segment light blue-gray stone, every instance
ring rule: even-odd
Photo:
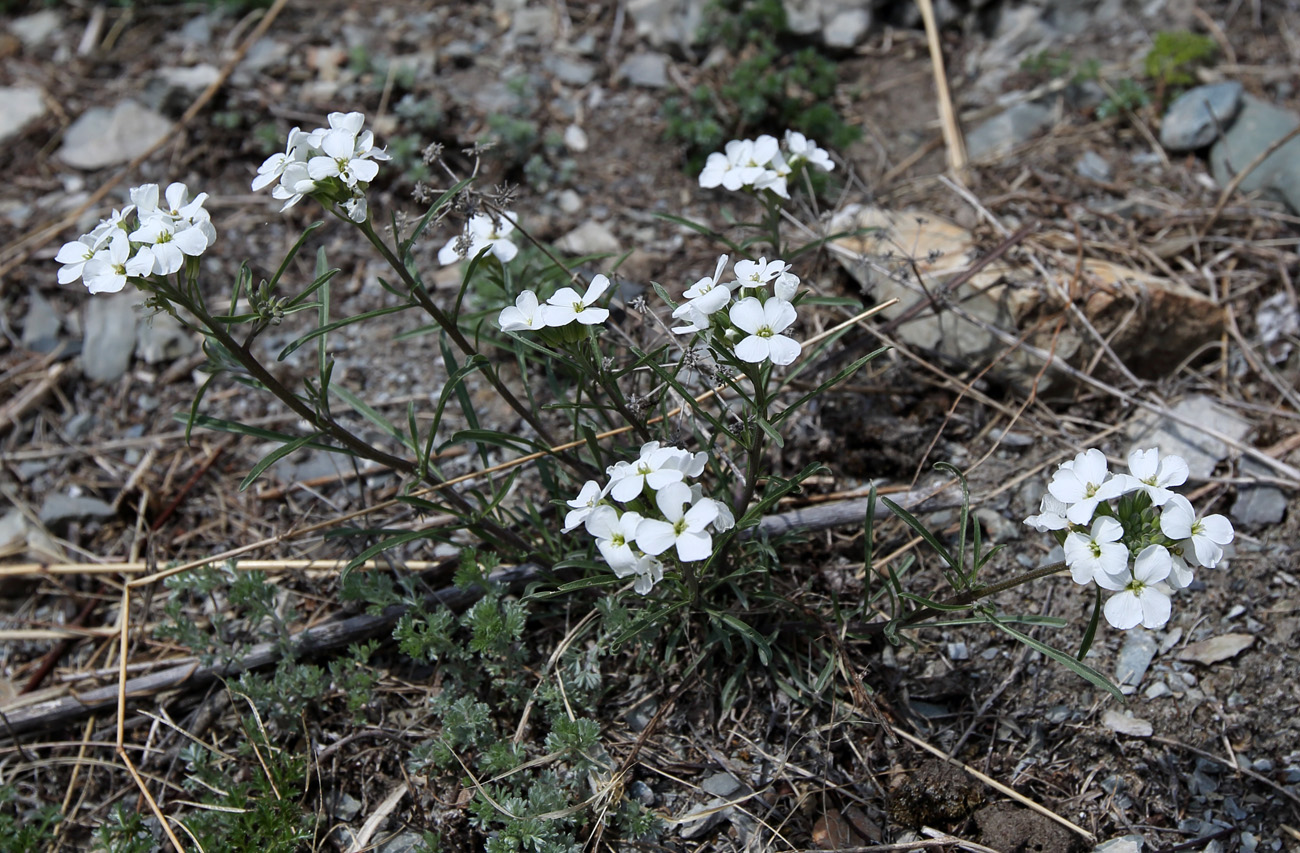
[[[125,100],[112,107],[91,107],[72,123],[64,135],[64,143],[57,155],[63,162],[78,169],[90,170],[128,162],[147,151],[170,131],[172,124],[168,119],[132,100]]]
[[[1231,127],[1210,149],[1210,164],[1215,181],[1225,186],[1271,144],[1288,134],[1300,124],[1300,116],[1249,95],[1244,95],[1241,109]],[[1272,198],[1285,201],[1294,211],[1300,211],[1300,136],[1280,147],[1244,178],[1238,188],[1243,192],[1261,192]]]
[[[1127,636],[1118,656],[1115,673],[1115,679],[1124,694],[1132,694],[1144,677],[1156,652],[1158,645],[1153,634],[1145,629],[1137,628],[1128,632]]]
[[[1053,120],[1053,111],[1048,107],[1032,102],[1027,102],[1012,107],[982,123],[967,136],[966,144],[969,157],[974,160],[1006,153],[1051,125]]]
[[[0,142],[4,142],[19,135],[26,126],[46,112],[44,97],[39,89],[32,87],[0,87],[0,115],[5,115],[5,121],[0,124]]]
[[[1134,834],[1109,840],[1098,845],[1094,849],[1093,853],[1141,853],[1144,846],[1144,836]]]
[[[135,307],[138,297],[134,292],[97,296],[88,300],[86,306],[82,360],[83,373],[89,379],[100,382],[115,382],[127,371],[136,342],[136,316]]]
[[[111,505],[100,499],[87,496],[73,496],[62,494],[53,494],[46,497],[39,512],[40,522],[48,527],[75,520],[90,519],[101,519],[113,517],[116,513]]]
[[[1182,94],[1172,102],[1164,117],[1160,134],[1160,142],[1167,150],[1177,152],[1196,150],[1211,144],[1223,130],[1231,125],[1242,105],[1243,86],[1238,80],[1195,87]]]

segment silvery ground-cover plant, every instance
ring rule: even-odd
[[[713,272],[681,287],[654,281],[636,291],[618,277],[618,258],[593,258],[588,265],[608,270],[585,275],[527,237],[526,220],[508,190],[486,191],[456,176],[435,147],[425,157],[448,174],[449,187],[419,192],[429,205],[420,218],[379,225],[366,191],[389,157],[358,112],[335,112],[316,130],[290,129],[282,151],[264,159],[250,185],[288,209],[315,204],[334,225],[308,227],[270,277],[256,282],[247,264],[219,301],[204,283],[203,254],[220,237],[199,193],[180,183],[134,187],[127,204],[57,252],[58,280],[100,295],[138,287],[150,306],[203,333],[210,377],[182,419],[187,427],[249,433],[253,427],[216,416],[202,402],[213,381],[230,378],[299,416],[297,433],[257,432],[277,445],[243,479],[249,487],[271,464],[309,447],[388,467],[405,482],[398,500],[451,524],[351,532],[357,553],[341,577],[340,594],[374,608],[397,604],[405,609],[392,634],[403,656],[434,665],[444,683],[427,704],[440,727],[410,752],[409,771],[468,779],[470,824],[491,850],[565,850],[610,832],[630,841],[662,832],[660,817],[630,796],[589,712],[602,684],[601,657],[680,656],[690,675],[717,680],[720,708],[740,700],[746,679],[775,677],[814,691],[778,626],[782,621],[840,631],[846,641],[910,643],[910,634],[963,612],[952,625],[991,625],[1118,696],[1118,689],[1083,660],[1102,620],[1115,630],[1163,628],[1197,568],[1216,569],[1235,533],[1223,514],[1202,514],[1177,490],[1188,479],[1185,460],[1150,447],[1131,452],[1127,472],[1112,471],[1102,450],[1088,449],[1058,466],[1028,527],[1055,538],[1062,560],[991,583],[982,582],[999,550],[983,548],[959,470],[946,466],[964,492],[954,540],[888,499],[881,501],[933,548],[951,588],[947,597],[910,591],[899,571],[842,611],[811,615],[782,588],[783,556],[797,538],[765,535],[760,522],[823,467],[815,462],[792,474],[775,464],[793,418],[880,355],[869,353],[830,375],[791,381],[848,326],[810,337],[801,318],[814,296],[796,270],[811,247],[788,243],[781,219],[809,170],[834,171],[831,154],[799,132],[732,141],[706,160],[697,187],[739,194],[758,216],[717,258]],[[247,630],[280,636],[283,657],[271,676],[245,672],[235,693],[259,711],[247,735],[265,745],[311,701],[343,686],[352,712],[364,720],[373,640],[328,668],[294,661],[283,612],[261,575],[239,575],[234,559],[223,569],[174,574],[162,636],[202,651],[208,660],[238,661],[237,633],[199,631],[184,618],[185,597],[228,589]],[[405,422],[390,420],[335,376],[330,333],[401,309],[425,313],[420,333],[438,336],[448,373],[431,424],[409,403]],[[398,299],[392,308],[339,318],[329,311],[333,270],[317,248],[313,279],[295,286],[287,273],[321,227],[344,228],[388,266],[381,285]],[[993,594],[1061,572],[1098,590],[1080,649],[1065,652],[1024,633],[1024,624],[1064,624],[1044,617],[1001,613],[988,602]],[[410,577],[354,571],[376,556],[399,560],[418,543],[440,543],[461,553],[454,584],[474,602],[461,615],[422,596]],[[529,623],[557,604],[584,614],[564,641],[584,637],[586,652],[563,655],[554,678],[523,683]],[[304,346],[315,350],[315,372],[296,387],[283,382],[252,343],[304,311],[316,321],[279,353],[281,361]],[[460,284],[451,302],[430,290],[413,248],[433,230],[454,231],[436,254],[439,265],[460,267]],[[479,426],[466,390],[471,376],[491,387],[527,427],[519,434]],[[526,712],[537,703],[545,744],[507,739],[497,716],[503,707]],[[473,454],[484,476],[452,483],[438,464],[455,447]],[[874,490],[862,523],[864,572],[873,575]],[[523,597],[493,570],[504,563],[526,567]],[[524,501],[511,498],[525,467],[498,463],[513,456],[536,473]],[[126,845],[138,830],[122,815],[102,837]],[[311,835],[293,814],[275,818],[293,844]],[[185,753],[198,781],[212,757],[197,745]],[[440,429],[447,407],[458,406],[464,429]],[[514,387],[497,370],[505,354],[518,366]],[[361,433],[340,408],[375,428]],[[555,396],[534,391],[534,376]]]

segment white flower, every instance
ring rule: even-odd
[[[284,200],[285,204],[281,207],[281,213],[292,207],[308,193],[313,192],[316,188],[316,184],[309,174],[307,163],[303,161],[295,161],[286,165],[280,179],[280,183],[272,190],[272,197],[278,200]]]
[[[1070,463],[1061,465],[1049,485],[1050,493],[1068,506],[1066,517],[1074,524],[1085,525],[1091,520],[1098,504],[1122,494],[1128,482],[1122,478],[1108,478],[1107,461],[1103,453],[1095,448],[1081,452]]]
[[[357,194],[343,203],[344,210],[350,220],[357,223],[361,223],[365,222],[368,216],[368,202],[364,194]]]
[[[709,324],[707,318],[723,308],[731,301],[732,289],[730,285],[719,283],[729,256],[724,254],[720,256],[714,274],[698,280],[683,293],[687,300],[672,312],[673,319],[687,319],[687,325],[673,328],[673,332],[680,334],[698,332],[707,330]]]
[[[319,181],[337,177],[348,187],[354,187],[359,182],[370,183],[378,174],[378,164],[371,159],[372,140],[365,136],[359,141],[357,136],[345,129],[332,129],[321,136],[319,146],[321,153],[311,158],[307,163],[309,176],[314,180]]]
[[[784,300],[772,296],[765,303],[754,297],[747,297],[732,305],[729,315],[733,325],[749,334],[735,345],[735,353],[738,358],[751,363],[757,363],[770,358],[773,364],[788,365],[799,356],[802,347],[791,338],[779,334],[795,322],[797,316],[794,306]]]
[[[130,242],[125,234],[120,234],[109,243],[106,250],[87,262],[84,269],[84,283],[91,294],[120,292],[125,286],[129,275],[128,264],[131,252]]]
[[[1178,590],[1186,588],[1190,585],[1194,578],[1194,572],[1182,556],[1171,552],[1171,570],[1165,582],[1173,589]]]
[[[575,320],[582,325],[593,325],[603,323],[610,313],[606,308],[592,307],[609,286],[609,279],[602,274],[597,274],[592,280],[585,294],[581,296],[572,288],[566,287],[560,289],[548,299],[546,317],[548,325],[558,327],[567,325]]]
[[[710,500],[716,507],[718,512],[716,517],[712,523],[712,527],[715,532],[725,532],[735,527],[735,520],[734,515],[729,505],[722,501],[714,499],[705,498],[701,500]]]
[[[598,505],[603,496],[603,491],[600,485],[594,480],[588,480],[584,484],[576,498],[566,502],[572,509],[566,514],[565,523],[561,533],[567,533],[583,524]]]
[[[1126,630],[1140,624],[1149,629],[1159,629],[1168,622],[1171,612],[1171,603],[1167,594],[1155,586],[1169,575],[1171,567],[1171,555],[1162,545],[1147,545],[1138,555],[1131,573],[1099,573],[1096,579],[1100,587],[1118,592],[1107,600],[1103,611],[1108,622],[1116,628]]]
[[[775,171],[767,168],[768,164],[779,152],[779,146],[775,138],[765,135],[756,140],[732,140],[727,143],[723,153],[710,153],[699,179],[701,188],[712,188],[720,185],[733,192],[747,186],[754,186],[756,182],[764,179],[764,173],[771,171],[773,178],[765,179],[769,181],[779,177]]]
[[[127,234],[132,229],[126,224],[126,220],[135,210],[135,205],[129,205],[121,210],[114,210],[108,218],[104,219],[87,235],[93,239],[96,248],[103,248],[119,233],[123,235]]]
[[[610,477],[609,495],[622,503],[637,499],[647,485],[653,490],[658,490],[670,484],[683,482],[685,474],[675,463],[679,463],[678,454],[685,452],[671,447],[660,447],[658,441],[651,441],[642,446],[638,459],[631,463],[620,462],[607,470]]]
[[[172,221],[170,217],[154,216],[143,222],[140,228],[130,234],[131,242],[149,244],[140,252],[149,251],[153,259],[151,270],[153,274],[169,275],[176,272],[184,265],[186,256],[195,257],[201,255],[208,245],[208,240],[202,229],[196,225],[186,225]]]
[[[1065,516],[1067,505],[1048,492],[1043,495],[1040,504],[1039,514],[1025,518],[1024,523],[1041,533],[1059,530],[1066,530],[1069,526],[1069,522]]]
[[[1094,521],[1089,533],[1071,532],[1066,538],[1064,544],[1065,558],[1074,582],[1085,585],[1102,574],[1118,575],[1126,570],[1129,556],[1129,549],[1119,541],[1123,535],[1123,528],[1117,520],[1103,515]]]
[[[788,161],[792,167],[802,162],[806,162],[817,166],[826,171],[834,170],[834,164],[831,160],[828,152],[818,147],[816,143],[802,134],[791,130],[787,130],[784,139],[786,150],[789,154]]]
[[[1189,471],[1186,461],[1181,456],[1171,455],[1160,458],[1157,447],[1146,450],[1134,449],[1127,458],[1131,474],[1128,491],[1141,490],[1148,494],[1153,506],[1162,506],[1174,495],[1169,487],[1185,484]]]
[[[288,165],[294,162],[301,162],[306,153],[308,142],[308,135],[301,132],[297,126],[289,130],[285,152],[271,155],[261,164],[251,185],[252,191],[259,191],[280,180]]]
[[[452,264],[463,258],[473,258],[488,247],[501,263],[507,263],[516,256],[518,249],[507,237],[514,229],[514,214],[508,212],[495,218],[488,214],[476,214],[470,218],[461,236],[449,240],[438,253],[439,262],[444,265]],[[458,243],[465,249],[463,254],[458,251]]]
[[[502,310],[498,318],[498,324],[503,331],[515,331],[538,330],[547,327],[547,306],[539,304],[538,296],[532,291],[526,290],[518,295],[514,306],[509,306]]]
[[[712,538],[706,527],[719,515],[715,501],[699,501],[687,509],[692,497],[690,487],[677,481],[664,487],[656,493],[656,504],[666,520],[644,519],[637,528],[636,545],[648,555],[657,556],[675,546],[678,559],[685,563],[707,559],[712,553]]]
[[[107,253],[107,247],[97,247],[97,240],[91,235],[83,235],[76,240],[64,244],[55,256],[55,260],[62,265],[57,275],[58,284],[70,284],[83,276],[85,266],[98,255]]]
[[[1233,541],[1235,533],[1230,521],[1222,515],[1216,514],[1203,517],[1197,517],[1189,501],[1181,495],[1173,495],[1162,509],[1160,520],[1161,530],[1168,538],[1185,543],[1190,539],[1190,548],[1184,548],[1184,555],[1189,549],[1193,554],[1197,564],[1206,568],[1214,568],[1223,557],[1223,546]]]
[[[602,505],[597,507],[586,520],[585,528],[597,541],[597,546],[606,563],[617,573],[621,570],[630,571],[637,561],[639,555],[634,552],[631,547],[635,540],[637,529],[643,519],[639,513],[630,511],[620,513],[614,506]]]
[[[617,577],[625,577],[631,574],[637,575],[637,579],[634,585],[634,589],[638,594],[645,595],[651,591],[655,584],[663,579],[663,563],[655,557],[642,554],[631,566],[624,568],[612,567]]]

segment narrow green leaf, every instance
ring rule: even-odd
[[[949,566],[955,567],[953,557],[932,532],[921,523],[916,517],[893,501],[886,497],[882,497],[881,502],[910,527],[940,555]]]
[[[1094,642],[1102,609],[1102,595],[1100,587],[1094,587],[1095,594],[1093,610],[1082,640],[1076,659],[1082,662]]]
[[[329,389],[337,396],[374,425],[392,438],[398,441],[414,453],[418,454],[420,449],[414,442],[389,420],[350,390],[342,385]]]
[[[989,619],[994,626],[1028,646],[1069,669],[1080,677],[1096,686],[1106,690],[1121,702],[1127,702],[1127,699],[1117,686],[1105,676],[1093,668],[1075,659],[1073,655],[1055,649],[994,619]]]
[[[237,488],[241,492],[246,491],[258,478],[264,471],[276,462],[303,447],[308,446],[316,439],[320,437],[322,433],[313,433],[284,444],[269,453],[255,464]]]
[[[199,388],[190,406],[188,416],[185,420],[185,443],[189,444],[192,430],[197,418],[199,417],[198,408],[208,389],[219,373],[215,371],[208,376],[208,377]]]
[[[250,426],[231,421],[200,414],[194,418],[194,425],[216,431],[253,437],[260,440],[284,443],[296,441],[301,437],[259,427]],[[348,456],[356,455],[345,448],[312,442],[304,446],[311,448]],[[176,414],[175,419],[183,423],[186,419],[184,415]]]
[[[858,359],[838,372],[831,378],[821,383],[813,390],[803,395],[794,402],[772,418],[773,425],[778,425],[800,409],[809,401],[849,378],[863,366],[886,351],[888,347],[883,347]]]
[[[710,610],[709,614],[729,628],[757,650],[761,662],[765,667],[771,664],[771,648],[767,639],[749,624],[727,612]]]
[[[382,316],[406,310],[414,306],[407,304],[391,306],[352,316],[318,326],[289,344],[278,354],[277,360],[282,361],[306,343],[341,328],[360,322]]]
[[[353,570],[375,556],[406,543],[423,539],[436,539],[439,535],[435,529],[406,531],[385,539],[365,549],[348,563],[343,571],[348,572]]]

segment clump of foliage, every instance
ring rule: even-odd
[[[1161,96],[1167,94],[1169,90],[1193,85],[1195,81],[1195,69],[1212,61],[1217,54],[1217,45],[1213,39],[1207,36],[1186,31],[1161,31],[1156,34],[1151,48],[1144,60],[1144,74],[1152,80]]]
[[[22,808],[19,793],[12,785],[0,785],[0,850],[21,853],[44,851],[54,840],[54,831],[61,818],[60,810],[55,804],[46,804],[30,809]]]
[[[859,129],[849,125],[832,104],[837,77],[835,63],[813,46],[798,47],[780,0],[715,0],[707,8],[699,35],[703,45],[724,47],[731,58],[721,69],[716,84],[704,83],[667,99],[664,104],[665,136],[686,147],[688,171],[698,171],[708,153],[720,149],[727,139],[759,133],[765,128],[782,127],[799,131],[835,148],[844,149],[862,135]]]

